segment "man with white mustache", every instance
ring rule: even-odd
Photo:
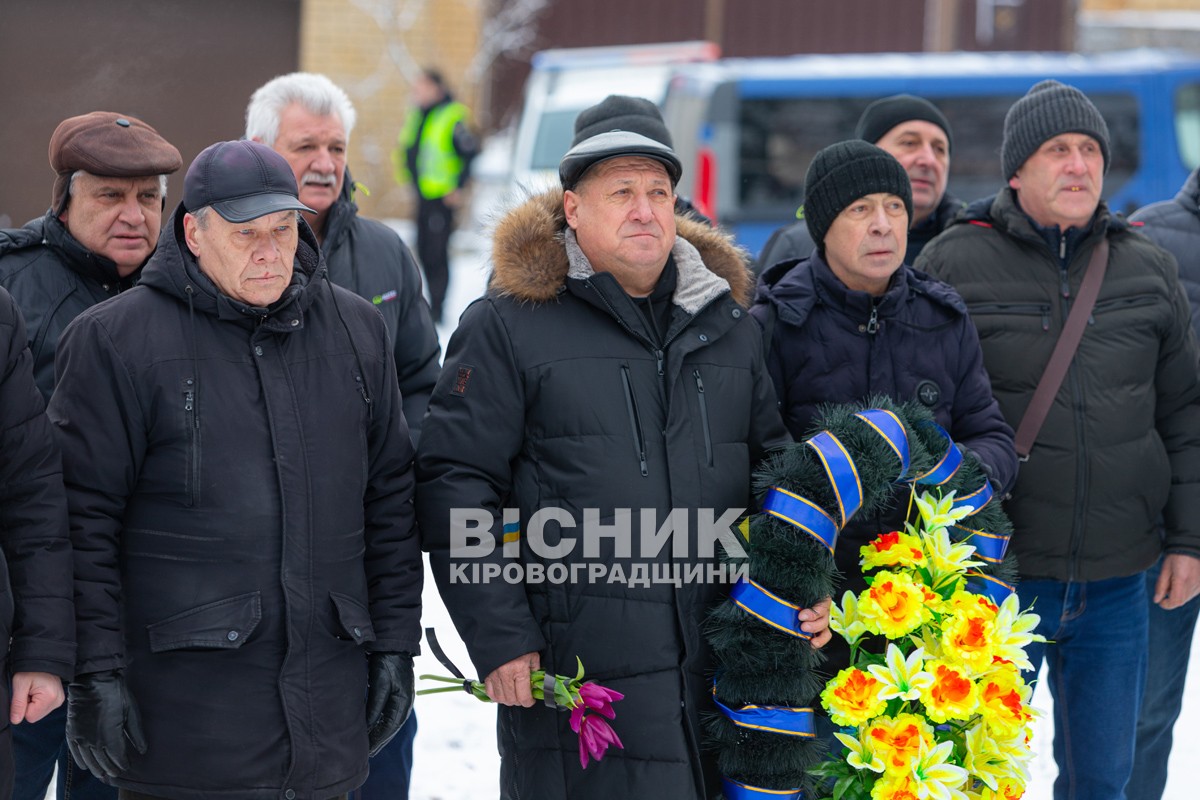
[[[874,144],[897,159],[908,175],[912,190],[912,214],[904,263],[912,266],[925,245],[943,230],[964,206],[963,202],[946,191],[949,173],[952,136],[949,122],[938,107],[924,98],[905,93],[877,99],[864,110],[857,123],[854,137]],[[808,258],[817,247],[799,211],[798,220],[775,231],[764,247],[756,267],[759,274],[774,264],[787,260]]]
[[[1020,599],[1041,617],[1036,631],[1049,641],[1028,648],[1035,674],[1045,658],[1054,704],[1055,799],[1125,800],[1134,757],[1135,733],[1147,670],[1148,622],[1147,572],[1162,556],[1158,594],[1174,605],[1186,603],[1200,591],[1200,387],[1197,345],[1175,259],[1110,211],[1100,197],[1111,157],[1108,127],[1092,102],[1076,88],[1046,79],[1009,108],[1000,156],[1007,185],[997,196],[974,203],[922,253],[915,267],[953,284],[963,296],[977,328],[994,393],[1024,455],[1019,477],[1005,506],[1015,528],[1011,543],[1020,563]],[[1060,371],[1047,368],[1073,310],[1083,312],[1081,337]],[[1045,409],[1044,424],[1023,438],[1021,424],[1030,406]],[[1038,394],[1044,372],[1063,376]],[[1099,285],[1088,314],[1087,286]]]
[[[246,110],[246,138],[268,145],[287,160],[295,175],[301,202],[313,211],[301,212],[319,240],[331,281],[372,302],[384,317],[390,335],[404,411],[414,443],[418,441],[428,399],[439,374],[440,348],[428,305],[424,300],[420,274],[411,252],[395,232],[383,223],[360,216],[354,200],[355,184],[347,168],[347,152],[357,114],[347,94],[324,75],[298,72],[276,77],[255,91]]]

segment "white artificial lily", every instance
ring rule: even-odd
[[[934,681],[934,677],[923,670],[924,658],[924,649],[916,648],[906,659],[896,645],[889,643],[885,657],[885,665],[872,665],[867,669],[882,685],[877,695],[882,699],[899,699],[910,701],[919,699],[922,690],[930,688]]]

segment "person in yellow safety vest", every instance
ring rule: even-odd
[[[469,110],[453,99],[440,72],[426,67],[413,84],[413,106],[408,113],[392,157],[397,184],[414,186],[417,197],[417,254],[429,288],[431,310],[435,322],[440,322],[449,282],[448,245],[454,222],[454,211],[462,204],[464,188],[469,180],[471,162],[478,151],[478,141],[467,125]]]

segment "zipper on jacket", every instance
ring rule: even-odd
[[[641,422],[636,403],[627,365],[622,365],[621,369],[622,375],[622,381],[626,395],[626,402],[632,430],[635,455],[639,461],[640,471],[643,477],[648,476],[645,447],[645,440]]]
[[[984,304],[968,304],[968,311],[970,315],[1008,315],[1019,316],[1040,315],[1042,331],[1049,331],[1051,319],[1051,304],[1023,303],[986,303]]]
[[[878,307],[873,303],[871,309],[870,317],[866,325],[866,332],[871,335],[874,335],[879,330],[878,315]]]
[[[199,463],[200,459],[199,440],[199,421],[195,406],[195,393],[193,383],[190,379],[184,383],[186,387],[183,393],[185,418],[188,429],[189,445],[189,456],[186,471],[186,483],[191,507],[199,504]]]
[[[706,462],[710,468],[713,464],[713,456],[710,426],[705,393],[703,382],[698,368],[693,373],[697,389],[705,448]]]

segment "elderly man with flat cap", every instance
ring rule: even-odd
[[[49,411],[62,447],[76,568],[78,654],[75,680],[69,687],[67,740],[76,758],[127,798],[309,800],[339,799],[366,779],[368,754],[381,748],[403,723],[412,703],[412,657],[418,650],[422,567],[412,510],[412,454],[385,323],[370,303],[329,282],[316,237],[303,218],[294,175],[284,158],[259,142],[219,142],[204,150],[188,169],[182,197],[138,286],[81,314],[65,331],[57,359],[58,383]]]
[[[168,175],[177,171],[182,163],[179,152],[152,127],[131,115],[100,111],[64,119],[53,133],[49,147],[49,161],[56,174],[48,213],[18,229],[0,231],[0,284],[12,294],[26,319],[34,376],[45,401],[54,388],[54,360],[59,338],[68,324],[84,310],[133,286],[157,243],[165,202]],[[113,800],[117,794],[71,762],[63,735],[66,716],[65,706],[36,724],[14,728],[15,800],[42,800],[57,766],[59,771],[58,796],[82,800]]]
[[[722,233],[673,212],[681,163],[670,147],[636,132],[609,129],[582,140],[559,164],[562,189],[531,198],[500,221],[493,244],[494,271],[486,295],[467,308],[450,342],[419,446],[417,506],[421,532],[443,599],[492,698],[500,704],[501,797],[582,799],[624,797],[694,800],[719,793],[715,763],[701,751],[701,717],[712,709],[710,653],[701,633],[702,621],[728,586],[709,577],[676,585],[642,580],[652,567],[714,565],[713,553],[698,546],[698,520],[706,510],[735,516],[751,502],[750,472],[771,448],[789,443],[764,364],[760,333],[746,311],[753,283],[745,261]],[[624,746],[582,772],[579,741],[564,716],[531,698],[531,670],[574,675],[578,657],[590,675],[630,698],[611,725]],[[461,510],[469,509],[487,556],[468,553],[459,546]],[[487,567],[522,568],[523,580],[472,580],[481,557]],[[798,612],[819,646],[828,634],[825,607]],[[672,524],[679,548],[638,546]],[[544,569],[566,569],[572,578],[555,583],[535,578]],[[656,527],[621,533],[623,518]]]
[[[902,254],[905,264],[913,264],[923,247],[943,230],[965,205],[947,191],[952,138],[949,122],[939,108],[927,99],[909,94],[899,94],[876,100],[864,110],[857,123],[853,137],[872,143],[897,159],[907,174],[911,183],[912,208],[906,251]],[[775,231],[765,245],[756,266],[760,273],[780,261],[809,258],[817,246],[804,215],[804,206],[797,213],[798,220]]]

